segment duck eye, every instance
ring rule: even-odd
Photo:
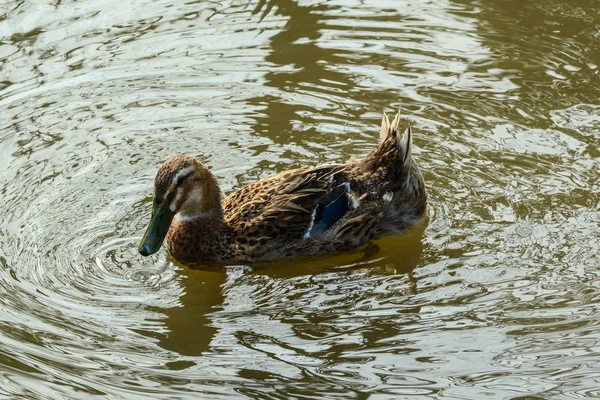
[[[182,179],[179,179],[176,185],[176,187],[180,187],[182,186],[184,182],[184,178],[180,178]]]

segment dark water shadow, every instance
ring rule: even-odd
[[[291,71],[276,71],[267,73],[265,85],[276,88],[283,93],[289,92],[291,88],[300,88],[310,83],[311,90],[325,90],[319,83],[323,78],[347,88],[352,84],[346,75],[332,71],[324,61],[335,62],[336,56],[329,50],[318,47],[312,42],[320,37],[319,31],[323,26],[321,12],[330,8],[326,3],[302,6],[291,0],[273,0],[259,3],[254,12],[264,14],[274,9],[275,14],[287,16],[289,22],[279,33],[271,38],[270,46],[272,50],[265,60],[281,67],[290,67]],[[307,140],[320,142],[324,140],[321,134],[314,129],[309,129],[294,133],[292,121],[302,119],[301,113],[310,112],[314,109],[309,105],[296,104],[274,96],[267,95],[250,99],[248,103],[263,108],[261,115],[257,117],[253,130],[262,136],[267,137],[279,144],[301,143]]]
[[[422,224],[402,234],[383,238],[350,252],[322,257],[298,258],[274,263],[260,264],[245,268],[246,274],[266,275],[273,279],[287,280],[307,275],[316,275],[330,273],[365,273],[369,275],[397,275],[406,274],[409,282],[409,293],[417,294],[417,282],[413,275],[413,270],[419,265],[423,249],[423,235],[427,224]],[[157,310],[165,315],[164,324],[168,332],[151,334],[158,340],[159,346],[167,350],[173,351],[184,356],[197,356],[211,350],[211,341],[217,332],[210,315],[221,310],[225,299],[224,288],[228,280],[227,268],[232,267],[210,265],[204,266],[196,264],[190,267],[182,265],[178,273],[183,277],[180,282],[183,292],[179,300],[180,304],[175,307]]]
[[[183,268],[179,272],[182,278],[181,283],[183,293],[179,300],[180,304],[175,307],[157,310],[166,316],[163,322],[168,332],[154,335],[160,347],[177,353],[184,356],[199,356],[210,350],[210,344],[217,331],[211,324],[210,314],[221,307],[224,299],[222,287],[228,277],[223,272],[201,271]]]

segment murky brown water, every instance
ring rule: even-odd
[[[174,398],[547,399],[600,397],[599,249],[600,245],[600,16],[598,0],[466,1],[227,1],[223,2],[160,0],[26,1],[0,0],[0,396],[11,398]],[[226,191],[284,169],[363,156],[376,143],[381,110],[395,108],[400,102],[416,133],[415,144],[430,196],[429,223],[405,237],[385,238],[375,256],[358,253],[286,264],[258,271],[235,265],[225,273],[192,270],[169,263],[164,250],[145,260],[135,250],[148,218],[153,175],[160,162],[175,154],[191,154],[211,166]]]

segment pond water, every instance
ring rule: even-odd
[[[0,396],[7,398],[98,398],[417,399],[547,399],[600,397],[599,249],[600,245],[600,17],[597,0],[433,0],[229,1],[123,0],[0,0]],[[286,262],[259,270],[232,265],[223,272],[193,270],[172,262],[165,249],[146,259],[136,252],[150,213],[153,177],[159,164],[174,154],[189,154],[209,165],[226,193],[254,180],[287,169],[363,156],[376,144],[382,110],[392,112],[400,104],[415,133],[415,156],[424,173],[430,198],[427,222],[403,236],[384,238],[374,254],[357,251],[333,257]]]

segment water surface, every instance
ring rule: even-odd
[[[0,396],[8,398],[174,398],[547,399],[600,397],[599,337],[600,157],[600,16],[596,0],[306,1],[279,0],[200,2],[167,0],[15,1],[0,1]],[[286,262],[260,270],[235,265],[222,272],[195,270],[173,264],[164,250],[146,259],[135,250],[149,216],[153,176],[159,164],[174,154],[189,154],[209,165],[226,193],[254,180],[287,169],[363,156],[376,144],[382,110],[393,111],[400,103],[415,132],[415,155],[425,175],[430,198],[427,223],[401,236],[378,241],[379,251],[357,251],[329,258]]]

